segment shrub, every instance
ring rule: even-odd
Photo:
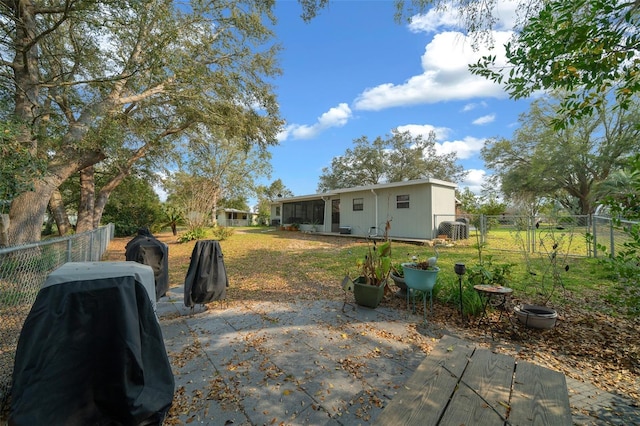
[[[230,237],[234,234],[234,229],[229,227],[217,226],[215,227],[214,227],[212,232],[213,238],[217,240],[222,241]]]
[[[189,230],[183,234],[178,238],[178,242],[181,243],[185,243],[191,241],[205,238],[206,234],[205,230],[202,228],[196,228]]]
[[[464,315],[474,317],[482,313],[483,303],[477,292],[473,287],[474,284],[468,280],[463,279],[462,286],[462,300]],[[435,290],[435,297],[442,302],[456,307],[460,307],[460,287],[458,279],[454,279],[442,280]]]

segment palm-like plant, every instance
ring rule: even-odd
[[[170,206],[164,209],[165,218],[166,222],[164,223],[162,227],[170,226],[173,234],[175,237],[177,234],[177,226],[185,224],[185,220],[183,215],[181,211],[175,207]]]

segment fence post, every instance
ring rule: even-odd
[[[591,251],[594,258],[598,258],[597,247],[597,216],[592,216],[591,222],[592,230],[592,244]]]
[[[93,249],[94,245],[94,237],[96,232],[95,230],[90,234],[89,247],[89,251],[88,249],[89,255],[89,261],[94,261],[94,253]]]
[[[615,244],[614,231],[614,227],[613,220],[609,218],[610,230],[610,253],[611,257],[615,257]]]
[[[528,219],[528,227],[527,234],[528,240],[527,249],[529,253],[531,253],[535,252],[536,231],[535,224],[535,217],[533,216],[529,216]]]
[[[71,262],[72,260],[72,238],[68,238],[67,243],[67,262]]]

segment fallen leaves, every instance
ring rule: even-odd
[[[578,380],[591,382],[601,389],[630,397],[640,404],[640,325],[638,321],[610,315],[591,309],[579,300],[569,300],[560,310],[560,319],[554,329],[543,331],[527,329],[517,323],[510,325],[506,320],[504,328],[492,342],[484,330],[473,323],[462,323],[457,307],[435,303],[433,313],[427,316],[427,324],[416,321],[408,325],[405,334],[373,323],[361,323],[361,328],[351,327],[350,316],[343,315],[343,327],[323,328],[332,332],[342,351],[356,353],[362,338],[375,339],[376,349],[357,356],[345,356],[336,363],[313,361],[304,377],[320,377],[341,369],[356,379],[361,379],[377,360],[388,353],[393,342],[402,343],[428,354],[436,341],[447,332],[558,371]],[[276,315],[256,305],[265,302],[274,302],[331,300],[342,304],[345,295],[339,283],[345,271],[331,273],[331,259],[344,249],[359,244],[348,238],[334,238],[296,233],[289,238],[275,238],[265,247],[259,246],[252,240],[244,240],[239,244],[229,241],[223,246],[231,282],[227,295],[229,306],[247,306],[261,317],[265,327],[280,326]],[[248,365],[236,360],[227,364],[226,380],[219,376],[211,380],[201,396],[181,388],[177,390],[166,426],[180,424],[176,413],[192,413],[182,419],[198,419],[192,414],[206,405],[206,398],[213,398],[231,406],[242,404],[241,386],[236,376],[247,370]],[[275,364],[268,361],[273,355],[265,336],[258,333],[244,335],[244,352],[261,354],[267,360],[258,365],[266,383],[275,384],[284,383],[288,380]],[[170,245],[169,278],[173,285],[183,283],[193,244],[176,244],[172,234],[160,234],[158,238]],[[370,418],[371,410],[384,404],[372,393],[352,400],[356,415],[364,421]],[[197,343],[169,354],[173,368],[182,368],[202,350]],[[130,239],[115,239],[109,246],[109,260],[124,260],[124,246]],[[382,303],[383,308],[407,312],[406,299],[389,296]],[[279,390],[281,397],[294,398],[291,389]],[[415,317],[421,319],[423,307],[419,306]],[[316,409],[322,409],[317,399],[311,404]],[[324,387],[322,393],[326,396],[331,387]],[[328,345],[322,353],[328,353]]]

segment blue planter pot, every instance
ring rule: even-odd
[[[414,311],[415,309],[415,292],[420,291],[424,292],[423,302],[425,310],[425,316],[426,314],[426,294],[429,294],[431,310],[433,309],[432,298],[432,292],[437,280],[437,276],[440,269],[437,266],[429,270],[415,269],[415,263],[404,263],[402,264],[405,282],[409,290],[407,294],[407,303],[409,303],[409,295],[413,296],[414,300]]]

